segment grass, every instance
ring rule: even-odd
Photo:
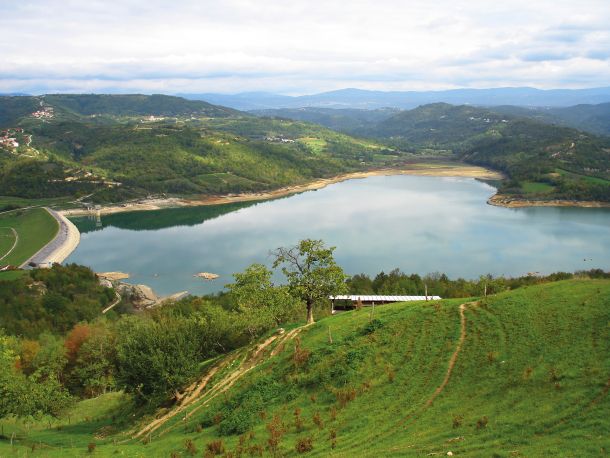
[[[592,176],[580,174],[563,169],[560,168],[556,170],[560,175],[571,178],[576,179],[582,179],[590,183],[595,184],[610,185],[610,180],[599,177]]]
[[[28,271],[24,270],[15,270],[13,271],[6,271],[0,272],[0,281],[11,281],[24,276],[28,275]]]
[[[0,196],[0,208],[4,208],[8,206],[28,207],[45,206],[49,206],[66,205],[74,199],[71,197],[45,198],[35,199],[30,199],[17,197],[7,196]]]
[[[187,446],[201,456],[209,443],[222,440],[227,450],[235,451],[240,436],[220,433],[229,426],[244,426],[254,437],[242,439],[244,448],[259,444],[265,448],[272,428],[278,439],[278,456],[297,456],[296,444],[303,450],[313,447],[306,456],[445,456],[449,450],[456,456],[475,457],[604,456],[610,448],[609,428],[610,326],[610,280],[572,280],[524,288],[488,298],[466,306],[466,337],[446,387],[429,406],[427,402],[446,376],[449,361],[460,337],[459,300],[398,304],[376,307],[373,317],[369,308],[323,319],[301,332],[298,352],[295,341],[287,343],[283,352],[266,360],[239,380],[230,390],[184,421],[180,413],[166,424],[174,428],[161,436],[158,431],[143,441],[130,440],[126,425],[129,400],[117,394],[83,402],[74,408],[70,426],[65,417],[50,427],[42,421],[30,425],[26,436],[23,432],[12,456],[25,456],[36,442],[43,447],[27,456],[80,456],[86,453],[88,442],[96,442],[96,456],[189,456]],[[7,439],[0,441],[0,456],[11,455]],[[4,423],[4,435],[13,427]]]
[[[16,241],[16,237],[11,228],[5,227],[0,227],[0,259],[2,259],[11,249],[14,245]]]
[[[13,251],[6,257],[2,260],[2,264],[9,264],[19,266],[54,238],[58,230],[58,225],[55,219],[45,210],[41,208],[35,208],[27,210],[20,210],[8,213],[0,214],[0,227],[9,227],[15,229],[19,237],[17,245]],[[0,245],[1,250],[4,245]]]
[[[327,149],[327,144],[326,140],[319,138],[309,137],[298,138],[298,142],[306,146],[312,153],[317,154],[323,153]],[[367,144],[366,147],[370,147]]]
[[[555,187],[547,183],[537,182],[530,182],[526,181],[521,183],[521,187],[526,194],[545,194],[553,192],[555,189]]]

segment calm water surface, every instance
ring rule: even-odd
[[[398,267],[408,273],[446,272],[450,277],[474,278],[486,273],[512,275],[596,268],[610,269],[610,209],[540,208],[511,209],[489,206],[485,202],[496,191],[490,186],[470,178],[421,177],[403,175],[352,180],[332,185],[326,188],[272,201],[207,207],[173,209],[102,216],[101,223],[89,218],[74,218],[82,233],[80,245],[67,261],[91,266],[95,271],[122,271],[131,273],[130,282],[148,284],[161,295],[186,290],[196,295],[216,291],[232,280],[231,274],[240,271],[253,262],[270,264],[269,251],[279,246],[291,245],[303,238],[319,238],[336,247],[336,259],[349,274],[364,272],[372,275]],[[222,277],[209,283],[192,276],[202,271],[217,273]]]

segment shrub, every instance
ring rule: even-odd
[[[347,404],[355,399],[357,393],[355,389],[351,387],[346,387],[344,388],[340,388],[335,391],[335,395],[340,407],[345,407]]]
[[[335,421],[337,416],[337,410],[335,406],[332,406],[330,409],[329,413],[330,421]]]
[[[213,456],[220,455],[224,453],[225,453],[225,445],[222,439],[218,440],[215,440],[206,444],[206,450]]]
[[[314,423],[319,429],[323,429],[324,428],[324,424],[320,414],[321,413],[317,412],[313,415],[312,419]]]
[[[269,450],[274,454],[277,452],[280,442],[286,430],[279,416],[275,415],[270,423],[266,425],[267,430],[269,433],[269,437],[267,442]]]
[[[497,353],[493,351],[491,351],[487,353],[487,358],[489,363],[492,364],[494,363],[497,357]]]
[[[311,355],[310,351],[301,347],[301,342],[298,336],[295,340],[295,347],[293,357],[293,361],[294,365],[298,368],[302,367],[307,364]]]
[[[295,422],[295,428],[297,432],[301,432],[303,428],[303,421],[301,417],[301,409],[297,407],[294,412]]]
[[[330,430],[329,434],[329,438],[331,442],[331,447],[332,449],[336,448],[337,436],[337,432],[334,428]]]
[[[487,427],[488,423],[488,417],[486,416],[484,416],[478,420],[476,425],[477,429],[482,429]]]
[[[193,456],[197,453],[197,449],[195,444],[194,443],[191,439],[187,439],[185,442],[185,447],[186,451],[189,455]]]
[[[387,366],[386,369],[386,373],[388,378],[388,382],[393,383],[395,379],[395,375],[396,375],[394,370],[391,366]]]
[[[384,324],[381,320],[377,319],[373,319],[364,326],[362,331],[364,335],[372,334],[374,332],[378,329],[383,328]]]
[[[314,449],[313,448],[313,439],[310,437],[306,437],[297,439],[295,447],[295,450],[299,453],[305,453],[309,452]]]

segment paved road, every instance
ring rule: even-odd
[[[80,235],[75,226],[64,217],[55,211],[48,208],[44,208],[56,219],[59,225],[59,230],[54,239],[25,262],[21,267],[25,267],[31,262],[45,266],[49,264],[63,262],[76,247],[80,239]]]

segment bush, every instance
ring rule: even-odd
[[[191,439],[187,439],[185,442],[185,447],[186,451],[189,455],[193,456],[197,453],[197,449],[195,444],[194,443]]]
[[[363,327],[363,334],[366,335],[371,334],[384,326],[384,323],[378,319],[374,319],[369,322]]]
[[[225,445],[222,439],[218,440],[215,440],[207,444],[206,447],[207,453],[208,451],[211,456],[221,455],[221,454],[225,453]]]
[[[312,437],[304,437],[299,439],[298,438],[295,446],[295,450],[299,453],[305,453],[309,452],[314,449],[313,448],[313,441]]]
[[[355,400],[357,394],[357,390],[351,387],[346,387],[335,390],[335,395],[340,407],[344,407],[351,401]]]
[[[476,425],[477,429],[482,429],[487,427],[488,423],[488,417],[486,416],[484,416],[478,420],[477,421]]]

